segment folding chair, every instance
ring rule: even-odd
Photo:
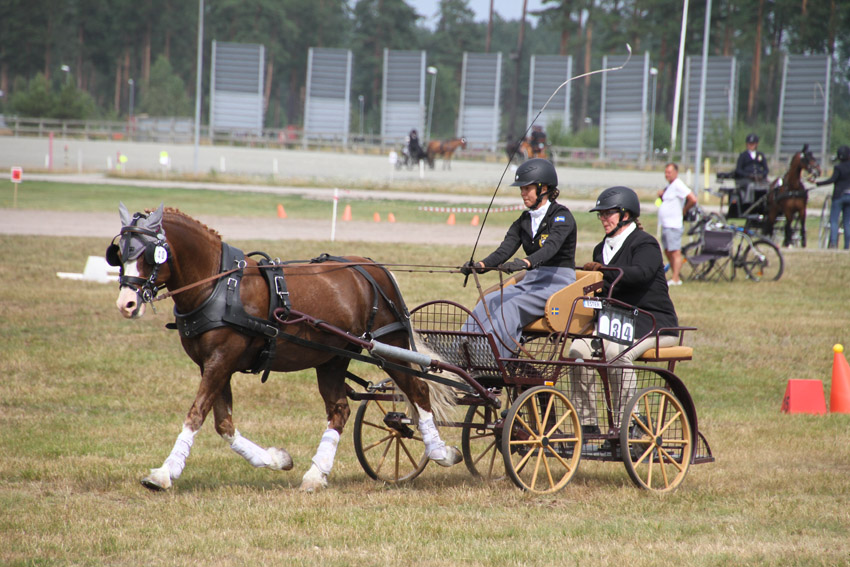
[[[697,254],[687,257],[687,262],[691,264],[692,268],[689,279],[706,281],[724,279],[731,282],[731,274],[727,274],[726,267],[732,258],[732,249],[735,233],[728,230],[715,230],[707,229],[703,232],[700,250]]]

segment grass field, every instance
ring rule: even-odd
[[[430,465],[417,480],[400,488],[377,484],[366,477],[353,454],[350,428],[343,434],[329,490],[306,496],[296,490],[326,424],[312,373],[276,374],[264,385],[254,374],[234,377],[234,417],[239,430],[260,444],[286,446],[296,462],[291,473],[254,469],[224,445],[208,422],[198,435],[186,469],[171,492],[148,493],[137,481],[167,456],[197,388],[198,371],[182,351],[177,336],[163,326],[172,319],[169,300],[139,321],[123,321],[114,306],[118,286],[60,280],[55,271],[80,272],[87,256],[104,253],[104,239],[0,236],[0,393],[0,565],[446,565],[699,565],[850,565],[850,415],[786,415],[779,411],[788,378],[822,380],[828,402],[834,342],[850,347],[850,315],[846,309],[850,255],[813,250],[787,252],[785,274],[779,282],[690,283],[671,291],[682,323],[700,328],[689,339],[696,356],[676,369],[689,388],[717,462],[693,467],[676,493],[662,497],[635,489],[621,464],[583,462],[573,482],[557,495],[542,497],[522,493],[508,482],[478,484],[461,464],[448,470]],[[310,259],[322,252],[360,254],[391,263],[456,264],[469,254],[469,248],[316,242],[236,241],[240,248]],[[409,307],[436,297],[472,304],[476,291],[458,275],[397,273]],[[122,190],[132,210],[161,200],[153,191]],[[84,210],[115,210],[118,199],[112,193],[92,197]],[[169,196],[168,203],[192,213],[206,204],[180,201],[198,194]],[[444,430],[445,437],[459,444],[459,431]],[[358,368],[365,376],[379,378],[372,368]],[[262,197],[238,195],[232,201]],[[60,200],[49,208],[66,208]]]

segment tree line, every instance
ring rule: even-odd
[[[211,40],[264,44],[266,51],[264,96],[266,128],[280,128],[303,121],[307,56],[309,47],[342,47],[354,53],[353,98],[364,95],[364,132],[379,131],[383,48],[428,51],[428,64],[438,67],[432,131],[436,137],[453,135],[458,108],[462,53],[503,51],[503,131],[523,128],[531,54],[572,54],[574,74],[600,68],[604,54],[624,54],[628,42],[636,55],[647,51],[658,72],[657,107],[661,126],[672,118],[683,0],[543,0],[543,8],[518,20],[477,22],[467,0],[440,0],[434,29],[424,26],[424,16],[403,0],[204,0],[204,67],[202,92],[209,93]],[[36,117],[120,119],[128,116],[131,96],[135,99],[135,114],[189,116],[193,115],[199,2],[181,0],[1,0],[0,11],[0,112]],[[835,74],[834,112],[840,121],[850,117],[848,100],[850,3],[837,0],[713,0],[709,54],[737,57],[740,71],[738,116],[743,125],[751,127],[776,122],[783,54],[828,54],[833,57]],[[573,89],[573,124],[565,132],[579,131],[599,114],[599,76],[580,80]],[[690,1],[685,38],[686,55],[702,54],[705,2]],[[359,128],[359,111],[352,113],[352,128]],[[657,137],[670,136],[660,127]],[[205,99],[203,117],[209,116]]]

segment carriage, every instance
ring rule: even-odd
[[[281,470],[293,468],[285,449],[259,447],[242,436],[233,424],[230,378],[234,371],[261,373],[315,368],[330,422],[301,487],[307,491],[326,486],[339,435],[349,415],[348,400],[359,402],[354,421],[353,441],[356,455],[368,477],[396,484],[417,477],[431,460],[448,467],[462,460],[473,475],[490,480],[508,477],[523,490],[544,494],[559,491],[571,481],[581,461],[621,461],[637,487],[665,493],[680,487],[691,465],[715,460],[699,426],[695,405],[684,383],[674,372],[677,363],[692,358],[692,348],[684,345],[683,334],[695,328],[655,329],[679,332],[678,346],[652,347],[632,366],[605,359],[602,338],[629,345],[646,338],[632,336],[639,309],[602,295],[602,273],[577,271],[577,281],[549,297],[543,317],[525,327],[516,357],[500,357],[495,335],[463,329],[473,312],[454,301],[431,300],[408,311],[388,269],[363,258],[322,256],[308,261],[279,262],[261,254],[259,262],[222,242],[218,234],[176,210],[129,215],[123,207],[121,238],[106,251],[109,262],[121,266],[121,291],[117,306],[127,318],[136,318],[163,287],[175,301],[176,324],[184,349],[201,368],[201,386],[170,456],[141,483],[155,490],[168,489],[184,467],[194,438],[209,410],[214,412],[216,431],[250,464]],[[391,378],[374,385],[347,370],[352,359],[381,367]],[[589,361],[567,357],[571,340],[588,340],[597,352]],[[443,446],[437,428],[461,428],[461,451]],[[437,412],[436,391],[447,397],[455,411]],[[595,416],[595,432],[585,427],[584,416]]]
[[[811,183],[821,174],[820,164],[807,143],[800,150],[792,155],[788,169],[783,176],[769,183],[766,178],[736,179],[734,172],[717,174],[717,179],[721,184],[717,190],[721,200],[720,207],[728,219],[741,219],[745,220],[744,229],[778,242],[775,235],[783,234],[782,246],[806,247],[806,230],[805,226],[809,188],[803,182],[804,177]]]

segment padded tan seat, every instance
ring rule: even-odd
[[[652,348],[643,353],[637,360],[646,362],[669,361],[673,360],[677,361],[688,360],[692,360],[693,351],[692,347],[678,345],[680,346],[662,347],[658,349]]]
[[[527,325],[524,330],[529,332],[548,333],[554,333],[563,332],[567,325],[574,300],[579,297],[590,295],[584,291],[585,287],[602,281],[602,273],[598,271],[590,271],[576,270],[576,281],[556,292],[547,300],[543,317]],[[568,333],[577,334],[583,331],[589,333],[592,329],[592,322],[595,314],[593,309],[584,307],[580,301],[576,306]]]

